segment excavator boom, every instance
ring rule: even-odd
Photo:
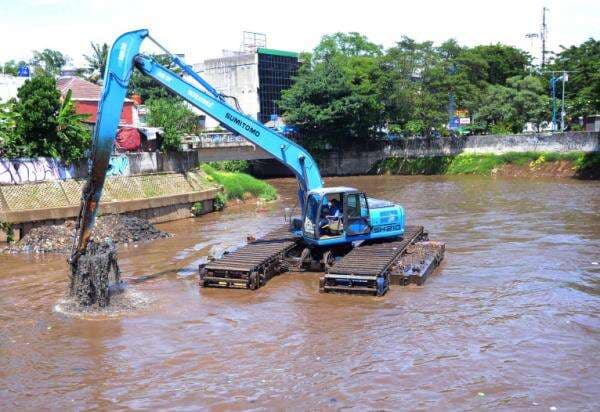
[[[94,129],[91,157],[91,170],[82,194],[82,202],[77,224],[77,231],[71,256],[72,263],[85,251],[94,223],[100,200],[126,94],[134,66],[194,106],[217,120],[228,130],[242,136],[266,151],[293,171],[298,180],[298,190],[299,202],[302,210],[308,191],[322,188],[322,181],[318,166],[312,157],[304,148],[229,105],[218,92],[196,73],[190,73],[191,69],[178,57],[173,61],[204,87],[200,88],[183,79],[177,74],[161,65],[150,57],[140,54],[141,43],[146,39],[153,41],[146,29],[124,33],[115,41],[109,53],[100,102],[98,108],[97,122]]]

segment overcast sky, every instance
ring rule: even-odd
[[[600,0],[531,0],[475,1],[459,0],[447,1],[417,0],[413,1],[347,0],[246,1],[220,0],[198,1],[109,0],[0,0],[0,62],[12,59],[29,59],[32,50],[47,48],[58,49],[72,58],[75,65],[85,64],[81,54],[90,52],[89,41],[111,43],[119,34],[133,29],[148,28],[152,36],[176,53],[184,53],[189,64],[220,55],[223,49],[239,50],[244,30],[267,33],[267,47],[296,51],[309,51],[316,45],[322,35],[339,31],[359,31],[373,41],[388,47],[405,35],[420,41],[431,40],[437,43],[452,37],[464,45],[486,44],[500,42],[513,45],[539,55],[539,42],[526,39],[525,34],[540,31],[542,6],[548,7],[549,44],[552,50],[558,50],[560,45],[578,44],[590,37],[600,39]]]

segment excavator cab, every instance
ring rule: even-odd
[[[309,244],[321,246],[327,246],[359,240],[368,235],[371,231],[369,208],[366,194],[350,187],[329,187],[310,191],[308,194],[302,219],[302,235]]]

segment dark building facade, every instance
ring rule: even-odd
[[[258,90],[259,98],[260,111],[258,120],[264,123],[270,121],[272,115],[280,116],[281,114],[276,102],[281,98],[281,92],[286,89],[291,87],[293,83],[293,77],[297,74],[299,65],[298,53],[264,48],[257,49],[258,61],[258,68],[259,86]]]

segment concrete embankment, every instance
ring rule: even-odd
[[[558,153],[562,154],[573,153],[594,153],[600,151],[600,132],[567,132],[565,133],[545,133],[510,135],[494,135],[436,138],[407,138],[394,141],[383,141],[371,142],[365,145],[356,144],[312,153],[317,158],[322,175],[330,176],[356,175],[390,173],[399,174],[444,174],[444,165],[448,160],[460,155],[502,155],[510,153]],[[252,173],[260,177],[276,177],[291,176],[289,170],[271,159],[252,162],[253,166]],[[416,159],[417,167],[390,169],[380,165],[385,164],[404,163],[409,159]]]
[[[189,217],[191,205],[199,202],[203,207],[196,212],[205,213],[213,211],[213,200],[222,189],[206,180],[200,172],[191,171],[178,173],[162,173],[132,176],[116,176],[107,178],[100,205],[100,214],[125,214],[147,219],[153,223],[157,223]],[[77,216],[80,207],[81,191],[85,181],[80,179],[63,180],[13,185],[0,185],[0,223],[5,227],[0,227],[0,240],[4,240],[8,226],[12,229],[14,239],[18,240],[34,227],[52,224],[60,224]]]

